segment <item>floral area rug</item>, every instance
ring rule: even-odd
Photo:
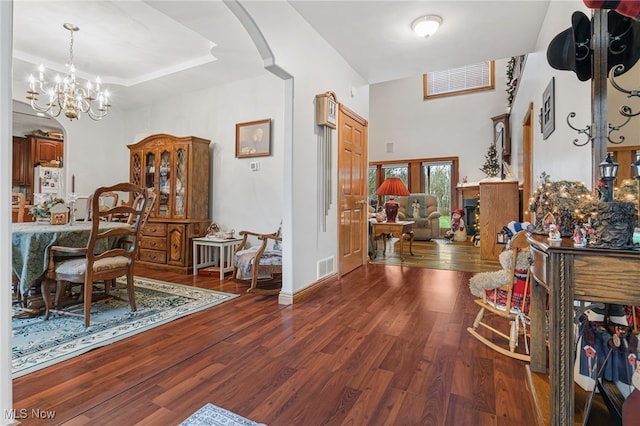
[[[137,312],[131,312],[125,289],[112,289],[111,293],[125,300],[114,300],[93,305],[91,312],[91,327],[85,328],[83,318],[65,315],[52,314],[47,322],[41,317],[22,319],[13,319],[12,376],[16,378],[111,343],[238,297],[237,295],[144,278],[135,277],[135,286]]]
[[[224,409],[209,403],[208,403],[181,423],[178,426],[267,426],[262,423],[257,423]]]

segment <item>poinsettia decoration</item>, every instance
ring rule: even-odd
[[[52,207],[58,204],[63,204],[64,200],[61,198],[52,196],[44,200],[40,203],[36,204],[31,207],[30,211],[32,215],[38,217],[45,218],[50,216],[50,211]]]

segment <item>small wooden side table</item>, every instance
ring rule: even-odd
[[[390,234],[395,235],[400,237],[400,257],[401,261],[404,261],[404,255],[403,246],[405,238],[408,238],[409,242],[409,250],[411,255],[413,255],[412,246],[414,235],[412,228],[414,221],[381,222],[377,222],[376,220],[371,220],[370,223],[371,227],[370,238],[372,252],[371,259],[376,258],[377,246],[377,241],[378,237],[383,238],[384,246],[383,255],[386,251],[386,246],[385,235]]]
[[[203,237],[193,238],[193,275],[197,275],[198,270],[206,267],[213,266],[219,271],[220,277],[220,281],[224,280],[225,273],[233,270],[233,258],[236,249],[242,240],[241,238],[223,239]]]

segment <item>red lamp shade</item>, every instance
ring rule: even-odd
[[[387,218],[387,222],[395,222],[398,211],[398,203],[394,201],[394,196],[409,196],[410,192],[399,178],[391,177],[386,179],[376,191],[376,195],[381,196],[390,196],[390,200],[385,205],[385,210]]]

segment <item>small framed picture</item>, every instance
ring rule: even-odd
[[[265,119],[256,121],[236,124],[236,158],[267,156],[271,155],[271,119]]]
[[[543,94],[541,115],[543,139],[547,139],[551,135],[555,129],[554,92],[554,78],[553,76],[545,90]]]

